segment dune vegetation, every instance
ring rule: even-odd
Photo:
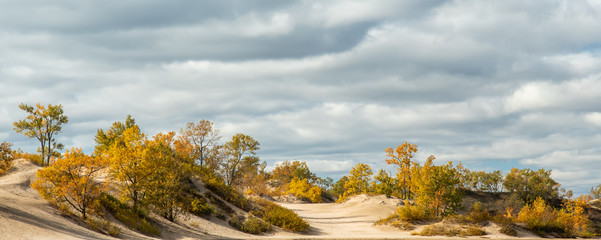
[[[551,170],[512,169],[504,176],[500,170],[491,172],[473,171],[452,162],[438,163],[433,155],[421,163],[414,158],[418,150],[416,145],[406,142],[394,148],[385,149],[387,163],[398,168],[394,175],[383,170],[374,173],[369,164],[357,163],[348,174],[337,181],[316,176],[302,161],[285,161],[266,172],[266,163],[259,158],[260,143],[250,136],[239,133],[223,143],[218,131],[210,121],[202,120],[196,123],[189,123],[177,132],[173,131],[148,136],[131,116],[96,132],[94,153],[88,154],[74,147],[60,153],[64,146],[56,141],[56,136],[68,122],[61,105],[31,106],[21,104],[21,108],[29,114],[25,119],[15,123],[15,130],[40,142],[39,153],[27,153],[12,149],[12,144],[4,142],[0,146],[0,176],[10,170],[13,159],[26,158],[44,167],[37,171],[37,180],[30,184],[44,198],[65,215],[80,218],[91,229],[112,236],[119,236],[120,230],[112,221],[118,221],[128,228],[146,235],[160,237],[162,232],[157,223],[156,216],[174,223],[191,215],[223,222],[240,231],[252,234],[259,234],[272,231],[277,228],[293,232],[308,232],[310,225],[295,212],[277,204],[273,200],[310,203],[337,202],[342,203],[356,195],[381,195],[402,200],[394,213],[377,221],[375,225],[389,225],[416,235],[479,236],[487,234],[483,227],[493,223],[500,226],[500,233],[515,237],[519,231],[529,231],[543,237],[588,237],[601,236],[601,210],[590,204],[601,197],[601,185],[591,188],[591,194],[576,198],[551,177]]]

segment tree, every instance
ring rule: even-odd
[[[219,135],[219,131],[213,128],[213,123],[207,120],[200,120],[197,125],[191,122],[187,124],[186,128],[180,129],[180,141],[186,145],[192,147],[188,151],[189,153],[196,161],[200,166],[204,166],[205,162],[211,155],[211,151],[218,145],[217,143],[221,137]]]
[[[107,156],[110,169],[110,174],[121,193],[122,200],[131,201],[135,210],[140,210],[146,197],[146,193],[145,189],[148,182],[148,176],[152,173],[152,169],[148,168],[147,153],[148,149],[146,145],[146,136],[141,132],[137,125],[124,130],[121,144],[113,144],[108,151]]]
[[[369,181],[371,177],[372,173],[371,167],[367,164],[362,163],[358,163],[351,169],[349,178],[348,179],[344,186],[345,188],[344,197],[348,196],[365,193],[369,192]]]
[[[37,138],[41,146],[38,150],[42,155],[42,163],[45,165],[49,165],[51,157],[61,155],[54,150],[62,150],[64,146],[56,141],[55,135],[61,132],[62,128],[62,124],[66,124],[68,121],[68,117],[64,115],[62,105],[52,105],[44,106],[39,103],[34,107],[23,103],[18,106],[29,114],[25,119],[14,123],[14,129],[17,133],[21,133],[26,136],[32,138]]]
[[[460,182],[457,171],[449,161],[446,165],[437,166],[432,164],[436,157],[430,156],[422,166],[415,164],[412,170],[413,176],[411,187],[411,190],[415,195],[417,205],[431,209],[440,216],[443,216],[452,213],[457,210],[460,205],[463,196],[459,186]]]
[[[390,177],[386,171],[382,169],[378,172],[378,174],[374,176],[373,187],[374,192],[377,194],[383,194],[387,196],[388,197],[392,196],[393,193],[396,192],[396,186],[398,185],[397,180],[396,178]]]
[[[123,147],[125,144],[123,141],[123,135],[125,130],[137,126],[134,119],[129,114],[126,118],[125,122],[120,122],[118,121],[113,123],[110,129],[103,131],[102,129],[98,129],[95,138],[96,143],[95,150],[95,154],[100,155],[107,152],[113,145],[118,144]]]
[[[291,181],[287,188],[286,193],[293,194],[298,197],[302,198],[306,198],[310,200],[310,201],[314,203],[318,203],[322,202],[322,197],[321,199],[322,192],[321,188],[313,184],[309,183],[306,178],[301,179],[296,177],[291,180]]]
[[[512,193],[517,194],[525,203],[529,204],[533,203],[536,198],[540,197],[547,200],[559,197],[559,184],[551,178],[551,170],[540,169],[537,171],[533,171],[529,169],[520,169],[512,168],[510,172],[505,176],[504,186],[506,190]]]
[[[7,142],[3,142],[1,143],[0,144],[0,176],[4,174],[12,167],[12,163],[14,156],[14,152],[11,148],[12,144]]]
[[[411,183],[411,166],[416,163],[411,161],[415,154],[418,150],[416,145],[406,142],[401,145],[396,148],[397,149],[388,148],[385,150],[387,158],[386,159],[387,164],[393,164],[397,165],[398,169],[397,177],[399,181],[402,199],[407,199],[411,197],[410,187]]]
[[[270,172],[269,183],[275,188],[274,192],[282,192],[288,187],[287,185],[291,183],[292,179],[296,178],[301,179],[307,179],[309,183],[313,184],[318,181],[318,177],[313,173],[309,169],[305,162],[296,161],[296,160],[294,161],[285,161],[281,164],[277,164],[275,168]]]
[[[259,167],[259,159],[256,155],[256,151],[260,149],[259,146],[260,144],[250,136],[239,133],[231,137],[233,138],[224,145],[224,152],[227,158],[223,164],[223,170],[225,178],[225,182],[227,186],[238,186],[242,185],[245,174],[249,174],[256,173]]]
[[[65,209],[67,204],[82,214],[82,218],[85,220],[90,210],[96,210],[99,205],[98,200],[101,193],[106,190],[103,184],[95,181],[98,176],[100,170],[104,168],[104,164],[99,159],[88,156],[82,153],[81,149],[71,149],[71,151],[66,151],[63,158],[58,159],[48,167],[38,170],[37,174],[37,179],[32,185],[44,198]]]
[[[147,176],[146,185],[144,186],[147,202],[154,207],[160,215],[171,221],[175,221],[175,218],[183,212],[186,206],[191,201],[187,194],[192,190],[187,180],[191,177],[192,161],[182,156],[175,151],[173,147],[175,132],[170,132],[166,134],[160,133],[154,136],[152,141],[147,141],[146,145],[148,149],[145,160],[147,165],[146,170],[150,171]]]

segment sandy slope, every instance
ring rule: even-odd
[[[14,162],[15,167],[6,175],[0,178],[0,239],[114,239],[98,233],[97,233],[79,225],[74,221],[59,215],[58,211],[56,210],[36,193],[30,186],[30,182],[35,176],[35,172],[40,168],[26,160],[21,159]]]

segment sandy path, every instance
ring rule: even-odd
[[[330,203],[318,204],[302,204],[280,203],[279,204],[294,211],[309,222],[311,226],[311,231],[302,238],[325,238],[348,239],[380,239],[403,238],[411,238],[410,233],[401,231],[389,226],[374,226],[374,222],[381,218],[385,218],[394,212],[399,200],[389,199],[383,196],[370,197],[362,195],[354,197],[350,200],[341,204]],[[280,235],[282,238],[287,236]]]

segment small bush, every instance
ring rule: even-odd
[[[149,223],[147,219],[143,213],[134,211],[132,208],[121,202],[112,196],[107,194],[103,194],[100,199],[100,203],[106,209],[118,220],[124,224],[129,228],[133,230],[137,230],[144,234],[152,236],[160,236],[161,234],[158,228]]]
[[[515,238],[518,234],[516,230],[509,224],[507,225],[502,225],[499,231],[501,233],[510,236],[514,236]]]
[[[42,158],[41,154],[38,154],[26,153],[19,149],[15,152],[14,159],[26,159],[39,166],[43,166]]]
[[[458,226],[449,226],[437,224],[438,225],[432,225],[426,226],[421,232],[413,233],[413,235],[430,236],[459,236],[463,237],[472,236],[481,236],[486,235],[486,232],[479,227],[475,226],[460,227]]]
[[[264,220],[269,223],[280,227],[286,230],[298,232],[307,230],[310,227],[308,223],[294,212],[293,211],[266,200],[258,199],[257,203],[264,207],[264,211],[255,211],[253,212]]]
[[[190,212],[198,216],[205,216],[210,215],[213,211],[209,203],[208,204],[204,198],[195,198],[191,201],[190,206]]]
[[[271,231],[271,225],[258,218],[251,216],[245,218],[241,216],[237,215],[233,215],[227,223],[237,229],[246,233],[255,234],[259,234],[264,232]]]
[[[238,192],[222,183],[217,181],[209,181],[204,183],[206,187],[226,201],[239,208],[243,210],[248,212],[253,210],[253,207],[251,203],[248,199]]]
[[[395,214],[393,214],[388,217],[383,219],[378,220],[375,224],[376,225],[390,225],[399,229],[407,231],[407,230],[411,230],[415,229],[415,226],[409,222],[404,221],[399,218],[399,215]]]
[[[413,223],[421,221],[429,221],[438,219],[437,215],[433,209],[430,209],[424,206],[414,205],[409,204],[407,200],[404,206],[398,207],[396,213],[401,220]]]
[[[12,144],[7,142],[3,142],[1,143],[0,144],[0,176],[4,175],[12,166],[12,162],[14,158],[14,152],[11,148]]]

